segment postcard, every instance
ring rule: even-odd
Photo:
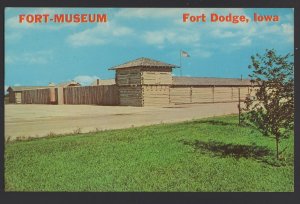
[[[294,192],[294,9],[290,8],[111,8],[5,7],[5,115],[4,121],[5,131],[5,192],[25,192]]]

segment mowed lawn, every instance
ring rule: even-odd
[[[275,142],[272,138],[263,137],[258,130],[248,127],[238,126],[238,117],[233,115],[174,124],[162,124],[145,127],[106,131],[96,133],[80,134],[76,135],[12,142],[5,145],[5,191],[121,191],[183,191],[202,192],[277,191],[294,191],[294,141],[293,136],[281,142],[280,149],[287,147],[283,154],[283,161],[275,162]]]

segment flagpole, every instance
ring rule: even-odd
[[[180,76],[182,76],[182,65],[181,58],[182,50],[180,48]]]

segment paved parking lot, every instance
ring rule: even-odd
[[[19,105],[11,104],[5,105],[5,139],[9,138],[12,140],[18,137],[41,137],[46,136],[52,133],[56,134],[67,133],[71,133],[80,129],[80,132],[86,132],[98,130],[116,129],[163,123],[176,122],[234,113],[238,113],[237,103],[217,103],[213,104],[200,104],[178,105],[170,107],[134,107],[112,106],[75,105]]]

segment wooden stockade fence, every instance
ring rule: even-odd
[[[118,105],[119,103],[119,94],[118,87],[115,85],[102,85],[100,86],[94,86],[74,87],[70,87],[64,88],[64,104],[86,104],[105,105]]]
[[[213,87],[215,86],[208,87],[204,87],[182,86],[174,86],[170,88],[170,103],[180,104],[189,103],[204,103],[227,102],[237,102],[239,99],[238,92],[240,88],[240,94],[241,100],[243,100],[247,97],[254,94],[252,93],[249,87]]]
[[[171,86],[167,85],[122,86],[112,85],[102,85],[100,86],[92,86],[57,88],[54,87],[46,89],[24,90],[21,96],[21,103],[26,104],[79,104],[102,105],[118,105],[141,106],[166,106],[172,104],[206,103],[229,102],[235,102],[239,101],[239,91],[242,102],[247,96],[254,96],[256,90],[252,90],[250,87],[232,87],[198,86],[189,86],[175,85]]]
[[[50,102],[50,89],[37,89],[33,90],[25,90],[22,92],[21,103],[26,104],[49,104]]]
[[[72,87],[62,88],[63,92],[61,96],[57,93],[59,92],[58,88],[37,89],[31,90],[26,90],[22,91],[21,100],[21,104],[58,104],[58,100],[63,101],[59,104],[84,104],[107,105],[119,105],[119,91],[117,85],[104,85],[100,86],[92,86],[76,87]],[[58,98],[61,97],[61,99]]]

